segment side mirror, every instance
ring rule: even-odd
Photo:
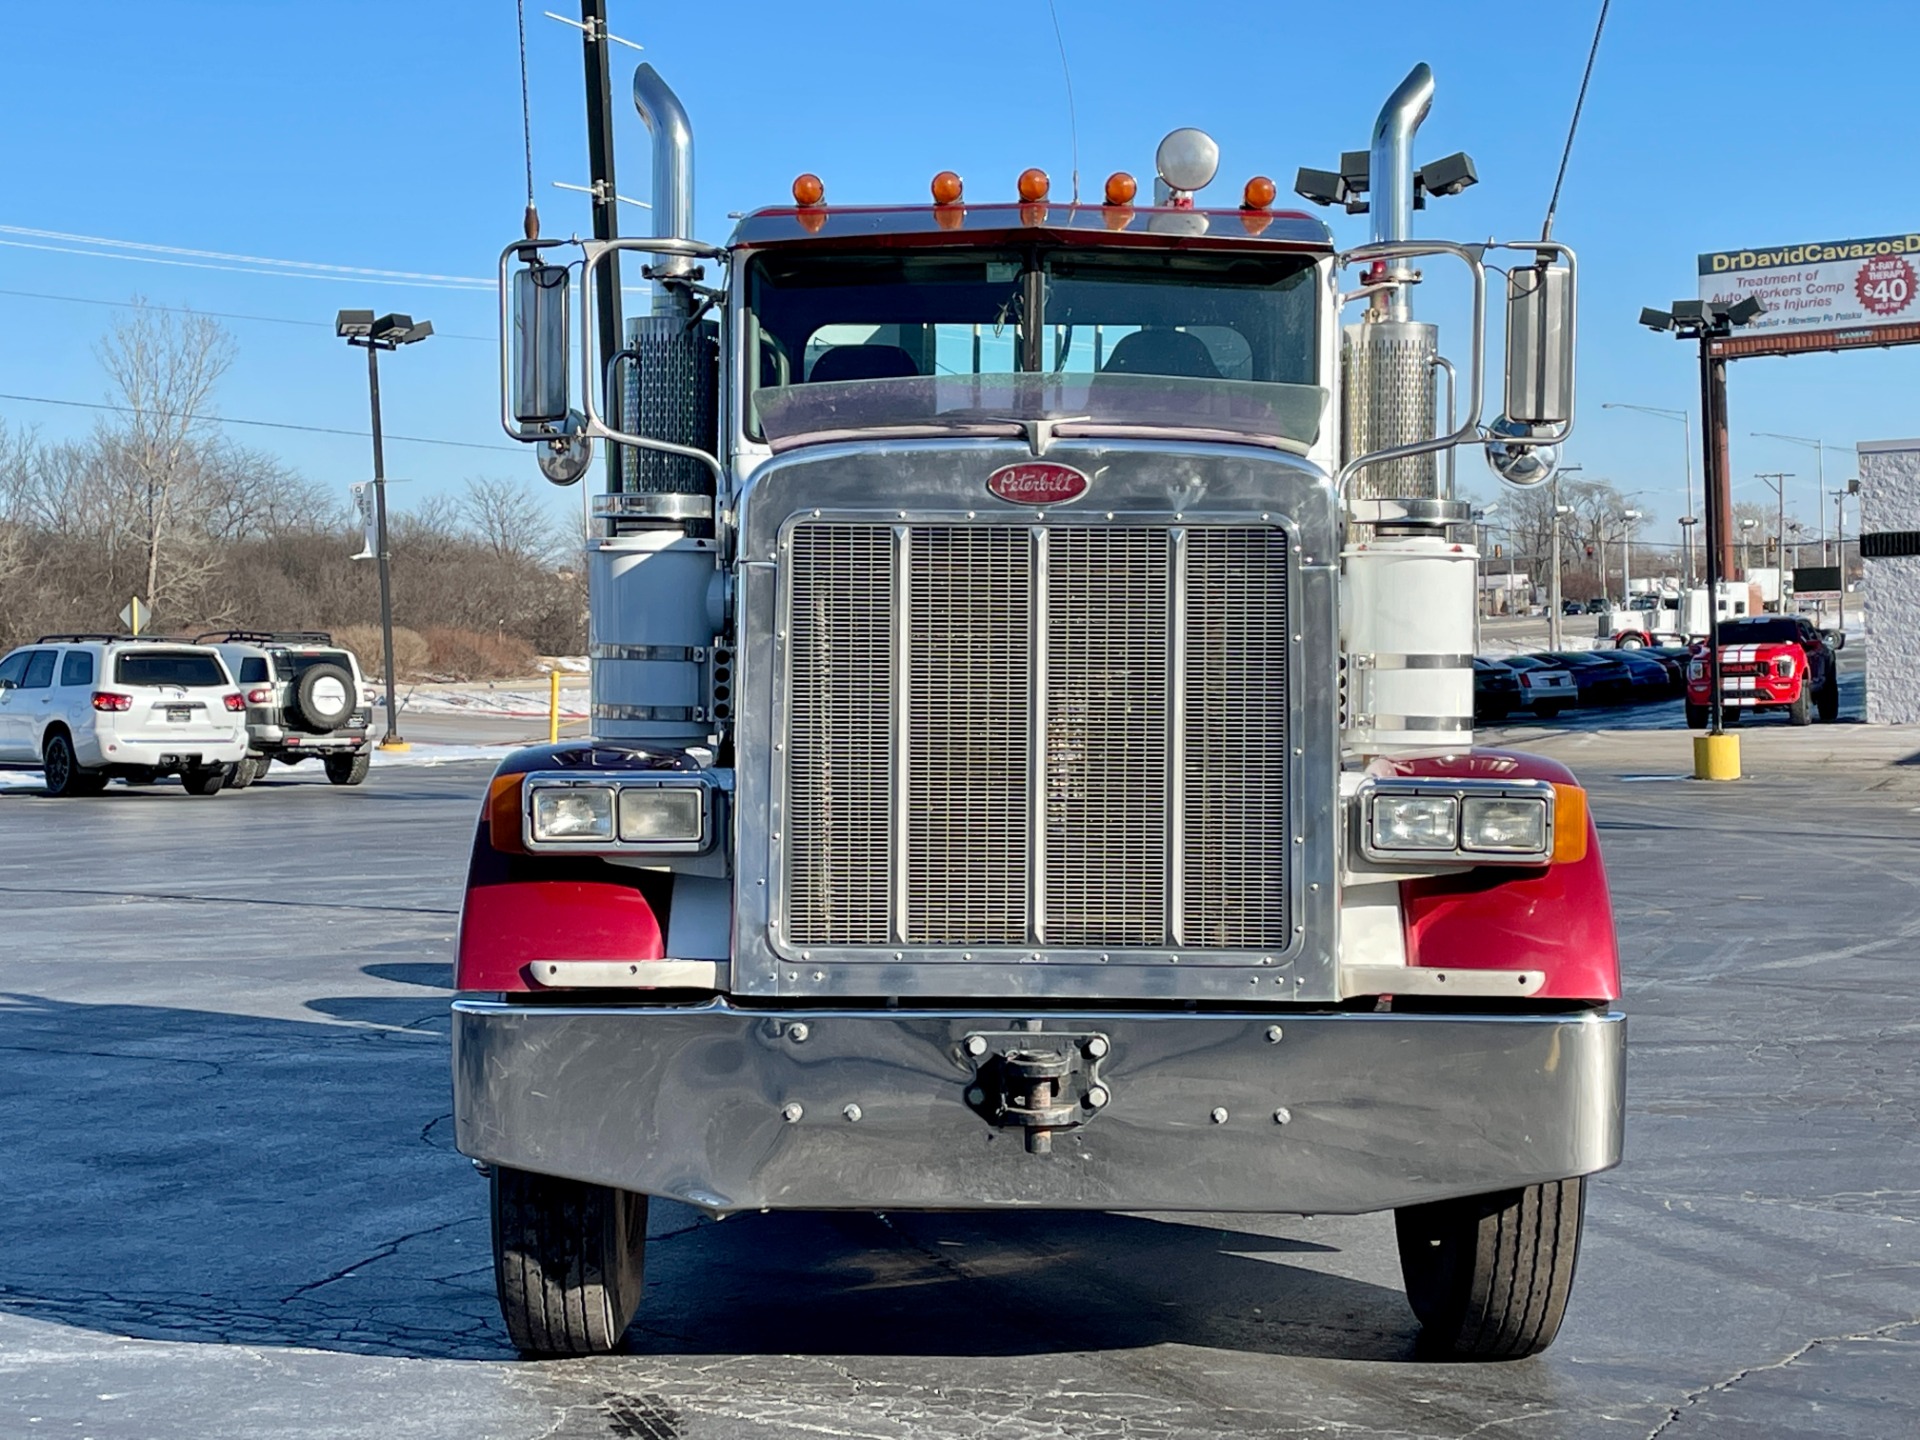
[[[9,678],[0,678],[0,692],[9,691],[17,687],[15,681]]]
[[[513,411],[517,423],[528,426],[555,425],[566,420],[570,406],[569,267],[531,262],[514,273],[512,280],[512,328],[513,350],[512,387]]]
[[[1572,419],[1574,386],[1574,294],[1570,267],[1543,261],[1535,265],[1517,266],[1509,272],[1504,416],[1520,424],[1549,427],[1563,426]]]

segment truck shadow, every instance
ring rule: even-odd
[[[310,1008],[334,1021],[0,995],[0,1112],[8,1158],[0,1170],[0,1312],[106,1335],[200,1343],[297,1346],[359,1354],[459,1359],[510,1359],[493,1294],[485,1189],[452,1146],[445,1038],[379,1021],[419,1014],[445,969],[400,963],[367,967],[415,991],[414,998],[315,1000]],[[1331,1246],[1277,1238],[1252,1225],[1099,1214],[768,1214],[711,1222],[675,1204],[655,1203],[646,1302],[626,1344],[632,1354],[1036,1355],[1174,1344],[1266,1354],[1393,1360],[1413,1359],[1415,1326],[1399,1290],[1326,1272],[1340,1262]]]

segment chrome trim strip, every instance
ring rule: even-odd
[[[547,988],[691,989],[717,991],[726,989],[728,967],[724,962],[680,960],[625,961],[540,960],[528,967],[535,981]]]
[[[1471,717],[1453,716],[1412,716],[1380,713],[1369,715],[1370,727],[1377,731],[1402,731],[1448,733],[1471,733],[1475,726]]]
[[[592,717],[597,720],[652,721],[701,721],[707,718],[706,709],[699,707],[654,706],[607,703],[597,703],[591,706]]]
[[[1046,1209],[1360,1213],[1593,1173],[1618,1163],[1623,1142],[1625,1017],[1596,1013],[1508,1016],[1244,1009],[1208,1014],[1106,1008],[1085,1011],[737,1009],[722,1001],[685,1005],[516,1004],[461,998],[452,1009],[456,1145],[473,1159],[673,1198],[715,1212],[758,1209]],[[1111,1042],[1100,1073],[1112,1100],[1081,1127],[1056,1133],[1051,1157],[1028,1155],[1015,1135],[990,1129],[964,1098],[975,1072],[963,1048],[970,1033],[1024,1030],[1040,1044],[1047,1032],[1097,1032]]]
[[[588,646],[589,659],[627,660],[631,661],[688,663],[705,661],[709,652],[705,647],[629,644],[597,643]]]
[[[1445,654],[1439,653],[1409,654],[1373,653],[1368,655],[1349,657],[1351,663],[1364,666],[1378,671],[1471,669],[1474,656],[1466,654]]]
[[[1351,965],[1342,968],[1341,981],[1342,997],[1398,995],[1519,998],[1537,994],[1545,986],[1546,972],[1538,970],[1473,969],[1445,969],[1404,965]]]

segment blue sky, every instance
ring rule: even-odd
[[[61,6],[7,6],[8,79],[0,98],[11,164],[0,226],[364,268],[483,278],[518,228],[525,187],[512,1],[95,0],[82,23]],[[1635,326],[1638,307],[1692,295],[1699,251],[1920,230],[1920,161],[1908,139],[1913,47],[1910,6],[1616,0],[1555,227],[1584,262],[1579,428],[1568,458],[1642,496],[1664,538],[1681,510],[1679,426],[1599,406],[1610,401],[1698,409],[1692,352]],[[1302,4],[1056,0],[1073,72],[1083,193],[1117,167],[1148,176],[1156,140],[1174,125],[1200,124],[1222,143],[1222,177],[1203,199],[1231,205],[1244,176],[1331,165],[1342,148],[1361,148],[1382,97],[1417,59],[1434,66],[1439,88],[1419,156],[1472,152],[1482,184],[1418,217],[1421,232],[1461,239],[1537,235],[1598,4],[1380,3],[1346,13]],[[933,171],[958,169],[971,196],[1008,195],[1021,168],[1038,163],[1066,190],[1073,161],[1058,54],[1044,0],[993,5],[735,3],[718,29],[709,13],[611,0],[613,30],[638,42],[684,98],[695,125],[701,234],[723,239],[730,211],[780,202],[797,170],[821,173],[831,202],[921,202]],[[107,398],[93,343],[127,297],[263,319],[229,321],[241,354],[218,399],[224,415],[357,430],[366,422],[365,366],[330,334],[336,308],[367,305],[431,318],[440,334],[382,368],[388,430],[500,448],[490,290],[283,277],[59,253],[70,243],[0,229],[0,393],[88,401]],[[1813,524],[1814,453],[1747,433],[1768,429],[1827,439],[1829,480],[1851,475],[1853,441],[1919,433],[1920,348],[1736,363],[1731,398],[1736,499],[1767,495],[1753,471],[1794,470],[1793,505]],[[588,228],[585,202],[549,184],[586,179],[579,35],[539,13],[567,0],[531,0],[527,21],[537,199],[549,233]],[[525,451],[391,444],[399,505],[473,475],[510,475],[545,489]],[[366,477],[366,440],[241,428],[232,432],[332,486]],[[636,54],[616,50],[620,190],[649,194],[645,135],[625,98]],[[0,399],[0,416],[53,438],[87,429],[89,412]],[[1484,495],[1496,486],[1471,456],[1460,472]],[[1342,240],[1364,239],[1364,218],[1336,217]],[[1457,309],[1438,296],[1426,312],[1443,320]]]

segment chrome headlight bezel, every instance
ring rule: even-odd
[[[685,774],[646,773],[585,775],[571,771],[528,774],[522,785],[522,842],[529,853],[668,855],[702,854],[712,848],[715,835],[713,785],[703,777]],[[537,832],[535,819],[541,796],[576,791],[605,792],[611,821],[607,835],[575,838],[547,838]],[[630,825],[624,823],[628,797],[670,790],[697,796],[696,825],[670,838],[629,839]]]
[[[1367,778],[1355,791],[1353,807],[1353,842],[1360,855],[1376,867],[1423,868],[1439,865],[1545,865],[1554,858],[1556,794],[1551,781],[1527,779],[1501,780],[1435,778]],[[1426,804],[1451,799],[1454,837],[1448,847],[1380,845],[1379,810],[1400,801]],[[1468,833],[1472,812],[1486,809],[1489,800],[1539,806],[1543,813],[1538,845],[1494,847]]]

